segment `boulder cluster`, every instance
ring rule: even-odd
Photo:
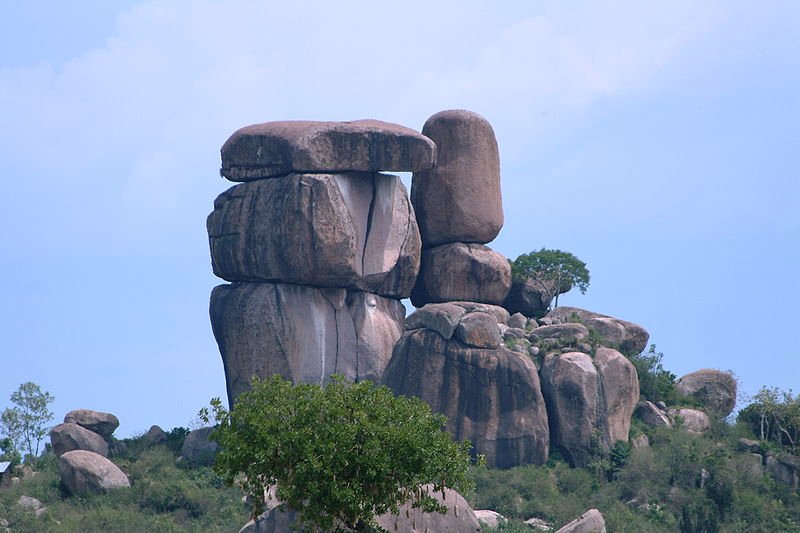
[[[55,426],[50,433],[51,445],[54,453],[59,459],[58,466],[62,484],[69,493],[78,495],[90,492],[107,492],[118,488],[131,486],[127,476],[108,458],[110,446],[114,447],[113,432],[119,425],[119,420],[113,414],[84,409],[70,411],[64,418],[64,423]]]

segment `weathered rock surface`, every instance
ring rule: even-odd
[[[542,464],[547,460],[549,449],[549,433],[547,415],[535,366],[529,357],[509,351],[504,346],[494,349],[468,347],[456,339],[447,340],[436,331],[424,328],[407,331],[395,347],[392,358],[384,374],[384,381],[397,395],[418,396],[430,405],[433,411],[447,415],[447,429],[456,440],[470,439],[476,453],[485,455],[489,466],[503,468],[524,464]]]
[[[556,339],[564,343],[577,342],[582,340],[589,335],[589,330],[583,325],[579,323],[564,323],[550,325],[540,326],[530,331],[527,337],[531,340]]]
[[[588,328],[594,330],[602,338],[601,343],[608,347],[617,349],[626,354],[639,354],[646,348],[649,337],[649,333],[639,325],[612,317],[574,307],[560,306],[548,312],[547,316],[563,322],[568,322],[577,319]]]
[[[456,338],[468,346],[479,348],[495,348],[499,347],[502,341],[498,324],[495,317],[487,313],[476,311],[465,315],[460,321],[455,332]]]
[[[500,524],[504,523],[508,520],[504,516],[497,512],[492,510],[474,510],[475,515],[478,520],[481,524],[485,524],[488,528],[496,528],[500,526]]]
[[[635,411],[635,415],[647,425],[653,427],[672,427],[672,423],[666,413],[650,401],[644,401],[639,403]]]
[[[606,533],[606,525],[602,514],[596,509],[591,509],[578,518],[559,529],[556,533]]]
[[[189,463],[199,465],[213,465],[218,448],[218,443],[209,439],[213,431],[213,427],[204,427],[189,432],[184,441],[181,451],[181,456]]]
[[[398,298],[409,297],[419,269],[421,245],[414,213],[403,185],[398,177],[388,174],[294,174],[276,179],[264,180],[238,185],[221,194],[207,220],[213,270],[216,275],[229,281],[270,282],[294,283],[321,287],[354,288]]]
[[[116,489],[130,486],[128,478],[119,468],[106,458],[93,452],[82,450],[65,452],[59,459],[59,470],[62,483],[70,494],[83,494],[89,492],[107,492]]]
[[[119,425],[119,421],[117,417],[111,413],[101,412],[85,409],[80,409],[71,411],[65,415],[64,422],[77,424],[82,427],[100,435],[108,440]]]
[[[500,180],[499,153],[494,133],[490,124],[478,114],[463,110],[448,110],[437,113],[428,119],[423,128],[423,134],[432,139],[437,145],[437,163],[432,169],[414,173],[412,180],[412,201],[416,210],[425,248],[456,242],[482,243],[492,242],[504,224]]]
[[[719,370],[709,369],[702,369],[683,376],[676,382],[676,389],[683,395],[692,397],[699,400],[708,413],[718,419],[722,419],[728,416],[735,406],[737,394],[737,382],[731,373]]]
[[[705,412],[695,409],[682,408],[680,409],[669,409],[668,414],[673,422],[679,417],[682,419],[684,428],[691,432],[697,433],[701,433],[710,429],[711,423],[709,416]]]
[[[256,284],[219,285],[212,291],[210,313],[213,331],[223,358],[229,401],[233,403],[238,394],[249,389],[252,376],[267,377],[276,373],[295,382],[324,383],[331,374],[339,373],[350,379],[380,381],[383,371],[391,356],[391,350],[402,333],[405,309],[400,301],[343,289],[320,289],[298,285],[261,283]]]
[[[439,493],[430,494],[449,509],[446,514],[430,513],[424,513],[408,504],[400,506],[398,515],[386,514],[377,517],[378,525],[384,529],[393,533],[471,533],[481,531],[479,522],[470,506],[458,492],[446,488],[444,497]],[[251,520],[238,533],[292,533],[298,530],[293,528],[296,513],[285,510],[285,505],[281,504],[259,516],[257,520]]]
[[[634,367],[622,354],[611,349],[602,349],[595,361],[587,354],[579,352],[570,352],[559,355],[550,354],[545,357],[541,371],[542,391],[546,401],[553,443],[559,447],[573,466],[586,466],[594,451],[608,452],[618,440],[627,441],[631,416],[639,396],[638,378]]]
[[[51,445],[56,456],[60,456],[67,452],[75,450],[87,450],[98,454],[104,457],[108,457],[109,449],[108,444],[104,438],[98,434],[74,423],[65,423],[55,426],[50,433]]]
[[[766,458],[766,471],[776,480],[796,490],[800,487],[800,457],[785,455],[777,456],[769,454]]]
[[[463,301],[500,305],[505,298],[511,284],[511,271],[507,258],[483,245],[477,244],[452,243],[425,250],[423,254],[419,275],[411,296],[412,303],[418,308],[428,303]]]
[[[514,280],[507,295],[502,305],[511,313],[520,313],[525,316],[538,318],[546,315],[550,305],[549,294],[553,294],[552,289],[554,283],[547,281],[538,281],[527,279],[524,281]],[[572,287],[572,284],[563,284],[559,290],[559,294],[567,293]]]
[[[436,161],[436,148],[432,140],[411,129],[395,124],[374,120],[359,120],[347,122],[285,121],[251,125],[238,130],[222,145],[221,154],[222,164],[221,175],[233,181],[246,181],[288,174],[294,172],[397,171],[414,172],[430,169]]]

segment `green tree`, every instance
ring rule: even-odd
[[[800,443],[800,395],[796,396],[790,391],[783,391],[776,387],[762,387],[754,397],[752,403],[740,411],[737,417],[738,421],[746,425],[763,441],[775,443],[789,453],[796,454]]]
[[[678,393],[675,385],[676,375],[664,368],[662,362],[664,354],[656,351],[656,345],[652,344],[647,352],[630,356],[630,360],[636,368],[640,387],[640,394],[652,402],[663,401],[668,404],[674,404],[678,399]]]
[[[20,385],[19,389],[13,393],[10,398],[15,407],[6,408],[0,416],[4,433],[11,442],[15,451],[24,455],[26,462],[32,461],[38,456],[40,443],[47,434],[48,429],[47,424],[53,417],[53,413],[49,409],[49,405],[54,401],[54,397],[50,394],[41,390],[39,386],[31,382],[27,382]]]
[[[366,382],[347,384],[340,375],[326,386],[307,384],[294,385],[277,375],[265,380],[254,378],[251,390],[240,395],[233,409],[227,411],[218,399],[212,400],[212,409],[218,425],[212,437],[220,446],[214,469],[230,483],[244,475],[243,487],[254,503],[253,517],[261,513],[265,488],[277,482],[277,496],[297,513],[299,523],[314,530],[363,531],[376,526],[375,517],[389,511],[398,512],[399,506],[409,501],[426,512],[444,512],[444,508],[425,492],[422,485],[431,484],[435,492],[449,488],[464,490],[469,488],[470,443],[455,443],[444,430],[445,416],[432,414],[428,405],[416,398],[394,397],[389,389]],[[209,413],[204,408],[200,415],[208,421]]]
[[[538,251],[520,255],[511,263],[512,275],[516,281],[531,280],[540,288],[547,302],[549,308],[555,298],[555,303],[553,307],[557,307],[559,293],[568,286],[576,286],[584,295],[589,285],[590,275],[585,263],[572,254],[560,250],[542,248]]]

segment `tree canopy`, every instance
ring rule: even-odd
[[[49,409],[49,405],[54,401],[54,397],[50,394],[41,390],[39,386],[31,382],[27,382],[20,385],[19,389],[12,394],[10,400],[16,406],[5,409],[0,416],[3,432],[8,439],[5,444],[11,443],[15,452],[24,455],[26,461],[33,460],[38,456],[40,444],[47,434],[48,430],[47,423],[53,418],[53,414]]]
[[[243,487],[254,503],[253,516],[261,514],[265,488],[277,483],[277,496],[296,512],[300,525],[318,530],[357,531],[376,526],[375,517],[388,511],[397,512],[400,505],[410,501],[417,507],[429,512],[445,510],[421,488],[430,483],[436,492],[449,488],[463,490],[470,487],[467,475],[470,462],[469,442],[457,443],[444,430],[446,417],[431,413],[429,406],[417,398],[395,397],[387,387],[376,387],[368,381],[348,385],[340,375],[327,385],[293,384],[276,375],[264,380],[253,378],[252,390],[240,395],[232,410],[226,410],[218,399],[212,400],[212,409],[218,425],[212,436],[220,445],[214,469],[230,483],[244,475]],[[208,420],[208,410],[200,413]]]
[[[538,286],[547,301],[548,308],[555,298],[555,308],[558,304],[558,296],[565,286],[576,286],[584,295],[589,285],[590,275],[585,263],[572,254],[556,249],[541,248],[540,250],[521,255],[511,263],[512,275],[516,281],[530,280]]]

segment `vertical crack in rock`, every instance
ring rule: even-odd
[[[605,389],[605,380],[602,372],[597,367],[596,407],[594,430],[598,437],[598,444],[601,448],[601,453],[607,453],[611,447],[609,426],[608,421],[608,412],[607,397]]]
[[[379,177],[375,174],[371,176],[369,181],[372,193],[366,221],[366,228],[362,250],[361,263],[361,276],[367,276],[366,264],[368,253],[368,244],[370,240],[370,235],[372,228],[377,192],[377,187],[375,181]]]

